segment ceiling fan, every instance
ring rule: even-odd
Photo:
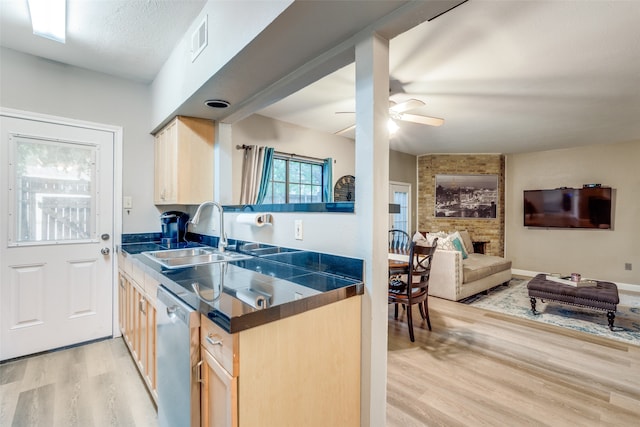
[[[393,100],[388,101],[390,105],[389,110],[390,123],[389,124],[391,134],[392,126],[392,122],[395,126],[396,131],[398,127],[396,121],[403,121],[432,126],[440,126],[444,123],[444,119],[415,114],[410,114],[406,112],[425,105],[425,102],[413,98],[396,104]],[[355,128],[355,124],[334,133],[337,135],[343,134]],[[351,113],[353,114],[353,112],[336,112],[336,114]]]

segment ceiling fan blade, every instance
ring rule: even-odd
[[[404,121],[433,126],[440,126],[444,123],[444,119],[426,116],[411,114],[405,114],[400,114],[400,120]]]
[[[409,99],[409,100],[395,104],[390,107],[390,112],[400,113],[424,106],[425,104],[424,102],[416,99]]]
[[[354,129],[355,129],[356,125],[355,124],[348,127],[338,131],[333,134],[337,135],[341,135],[350,131]]]

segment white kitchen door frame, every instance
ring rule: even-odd
[[[109,271],[109,283],[104,283],[100,291],[103,297],[112,300],[104,305],[98,328],[86,328],[87,333],[97,335],[86,340],[108,336],[119,336],[117,286],[117,257],[116,248],[122,237],[122,127],[5,108],[0,108],[0,118],[7,126],[0,129],[2,141],[2,175],[0,181],[3,216],[7,219],[11,208],[9,196],[13,192],[9,188],[10,171],[16,167],[8,164],[9,149],[18,137],[30,140],[32,136],[55,142],[57,132],[73,132],[73,128],[82,135],[101,135],[100,138],[109,142],[110,151],[101,153],[98,147],[98,153],[106,162],[103,167],[107,169],[103,190],[112,194],[107,197],[109,204],[102,206],[102,215],[110,216],[110,220],[97,222],[93,237],[83,242],[86,248],[92,248],[89,252],[76,257],[67,268],[76,281],[85,281],[97,274],[92,269],[90,259],[96,260],[105,275]],[[45,250],[68,248],[74,247],[74,241],[62,241],[52,245],[25,242],[9,241],[13,232],[9,230],[11,221],[7,220],[1,227],[0,265],[3,270],[0,276],[6,279],[10,273],[9,262],[15,262],[15,253],[11,254],[7,251],[26,248],[39,256]],[[50,350],[62,346],[81,343],[83,340],[60,345],[46,337],[42,343],[26,345],[27,354]],[[38,274],[45,274],[46,269],[42,267],[42,273],[37,272],[38,267],[34,265],[34,274],[29,273],[30,265],[19,265],[18,270],[27,271],[25,275],[27,281],[38,279]],[[11,348],[0,348],[0,359],[9,359],[22,356]],[[11,322],[3,308],[0,334],[7,334],[15,332],[6,328]],[[7,291],[8,282],[0,285],[5,287],[0,292],[3,299],[12,294]],[[9,339],[8,335],[0,338],[0,343],[5,346]],[[9,125],[24,130],[18,134],[9,129]],[[100,249],[109,249],[110,253],[104,257],[100,253]],[[53,130],[50,138],[43,133],[46,129]],[[108,240],[102,240],[101,235],[108,232],[110,235]],[[0,305],[7,307],[7,301],[0,301]],[[60,143],[64,146],[65,138],[59,138]],[[26,282],[34,290],[34,283]],[[27,311],[38,311],[27,306]],[[30,132],[31,123],[36,131]],[[75,145],[74,138],[67,140]],[[55,333],[65,334],[64,329]],[[12,305],[11,310],[19,311]],[[77,288],[81,293],[86,290]],[[66,292],[72,292],[70,287]],[[28,320],[24,325],[29,326]],[[82,317],[82,312],[77,317]]]

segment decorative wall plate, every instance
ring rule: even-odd
[[[351,175],[345,175],[338,179],[334,187],[334,201],[347,201],[351,202],[355,201],[355,177]]]

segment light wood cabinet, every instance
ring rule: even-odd
[[[144,288],[144,283],[140,283],[132,277],[144,277],[141,271],[129,263],[127,272],[123,268],[119,272],[119,287],[118,291],[119,301],[119,323],[124,340],[145,382],[153,397],[157,400],[157,380],[156,345],[156,317],[155,294],[152,298]]]
[[[202,426],[279,427],[284,425],[318,427],[327,425],[360,426],[360,296],[355,296],[294,316],[229,335],[205,316],[201,317],[201,349],[202,363],[201,416]]]
[[[155,205],[178,204],[199,204],[213,198],[214,124],[211,120],[181,116],[177,116],[155,135],[154,150],[155,171],[154,180],[154,201]]]

